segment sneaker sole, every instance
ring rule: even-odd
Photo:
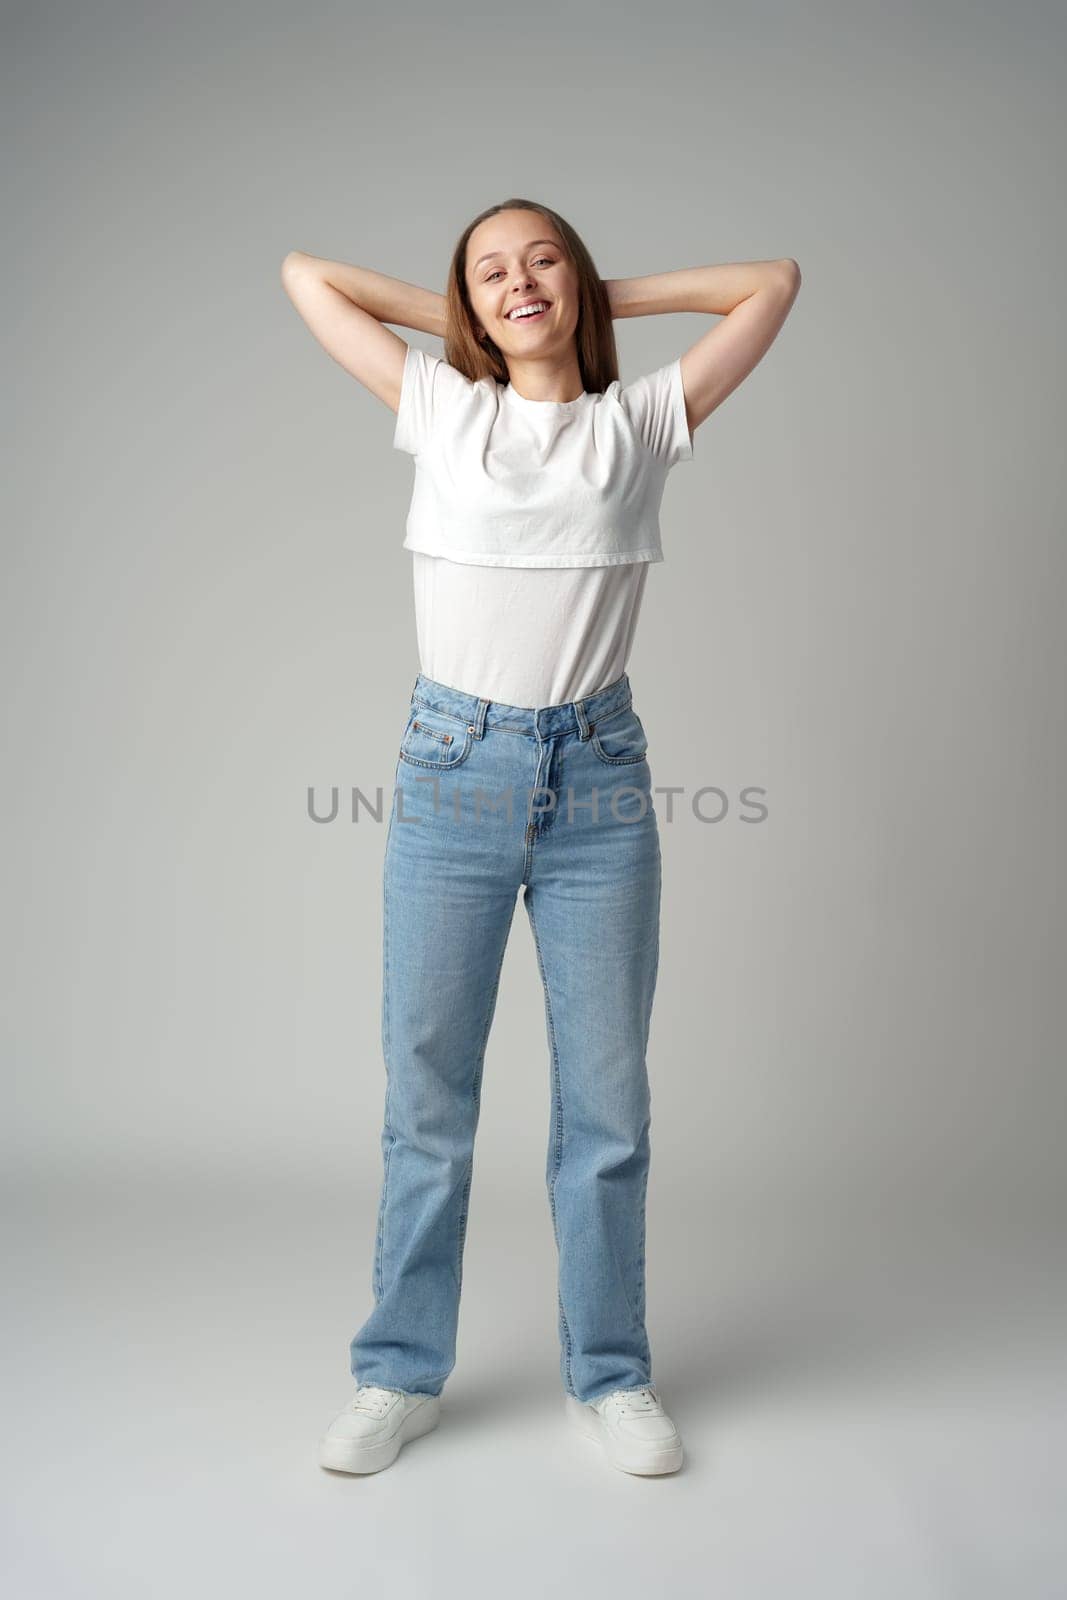
[[[637,1475],[658,1475],[674,1472],[682,1466],[685,1457],[682,1442],[665,1446],[642,1445],[625,1448],[612,1438],[595,1411],[576,1397],[567,1394],[565,1398],[567,1417],[577,1431],[601,1445],[612,1464],[624,1471]]]
[[[392,1437],[372,1445],[362,1444],[358,1441],[323,1437],[319,1447],[319,1464],[325,1469],[355,1474],[366,1474],[382,1470],[394,1462],[404,1444],[430,1431],[437,1426],[440,1418],[440,1398],[430,1395],[425,1402],[409,1413]]]

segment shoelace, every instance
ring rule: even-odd
[[[386,1388],[365,1384],[359,1386],[350,1404],[351,1410],[359,1410],[378,1416],[382,1416],[391,1400],[395,1398],[395,1392]]]
[[[618,1410],[648,1411],[658,1409],[660,1402],[653,1387],[647,1386],[637,1391],[616,1391],[610,1396],[610,1400]]]

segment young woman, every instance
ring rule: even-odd
[[[349,1345],[356,1392],[319,1444],[322,1466],[354,1473],[377,1472],[438,1421],[442,1388],[453,1367],[482,1066],[517,895],[529,915],[544,989],[553,1086],[546,1176],[558,1253],[558,1324],[566,1411],[624,1471],[657,1475],[682,1465],[682,1441],[653,1384],[645,1314],[645,1202],[650,1156],[650,1098],[645,1057],[659,955],[660,847],[646,740],[626,669],[649,565],[662,559],[658,513],[668,469],[693,455],[692,433],[760,361],[787,317],[801,280],[793,259],[701,267],[633,279],[601,280],[579,234],[551,208],[514,198],[480,213],[458,238],[444,297],[369,270],[293,252],[283,262],[283,286],[326,352],[396,413],[393,446],[415,457],[415,484],[403,545],[413,553],[419,667],[400,744],[384,866],[382,1035],[386,1069],[382,1181],[372,1275],[374,1309]],[[684,310],[721,316],[681,357],[627,385],[620,384],[612,318]],[[386,322],[444,338],[444,360],[405,343]]]

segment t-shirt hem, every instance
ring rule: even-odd
[[[394,423],[392,448],[413,455],[417,454],[420,441],[415,437],[411,414],[413,399],[412,387],[414,379],[413,370],[416,362],[427,354],[418,347],[408,344],[402,368],[401,392]]]
[[[461,564],[525,568],[576,567],[596,567],[664,561],[662,549],[648,549],[631,552],[580,552],[546,555],[521,555],[514,553],[483,553],[445,549],[406,538],[402,547],[413,552],[442,557]]]
[[[675,463],[693,459],[694,455],[693,441],[690,434],[686,411],[685,392],[680,370],[680,357],[671,364],[671,396],[674,413],[676,438]]]

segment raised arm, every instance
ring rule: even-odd
[[[320,344],[335,361],[394,411],[398,410],[407,343],[383,324],[390,323],[444,337],[445,329],[445,296],[370,269],[320,258],[294,249],[284,259],[281,270],[282,284],[292,303]]]
[[[702,266],[635,278],[605,280],[613,318],[688,311],[721,315],[723,319],[702,335],[679,359],[690,430],[694,430],[752,371],[770,347],[784,323],[800,288],[800,266],[791,258]]]

